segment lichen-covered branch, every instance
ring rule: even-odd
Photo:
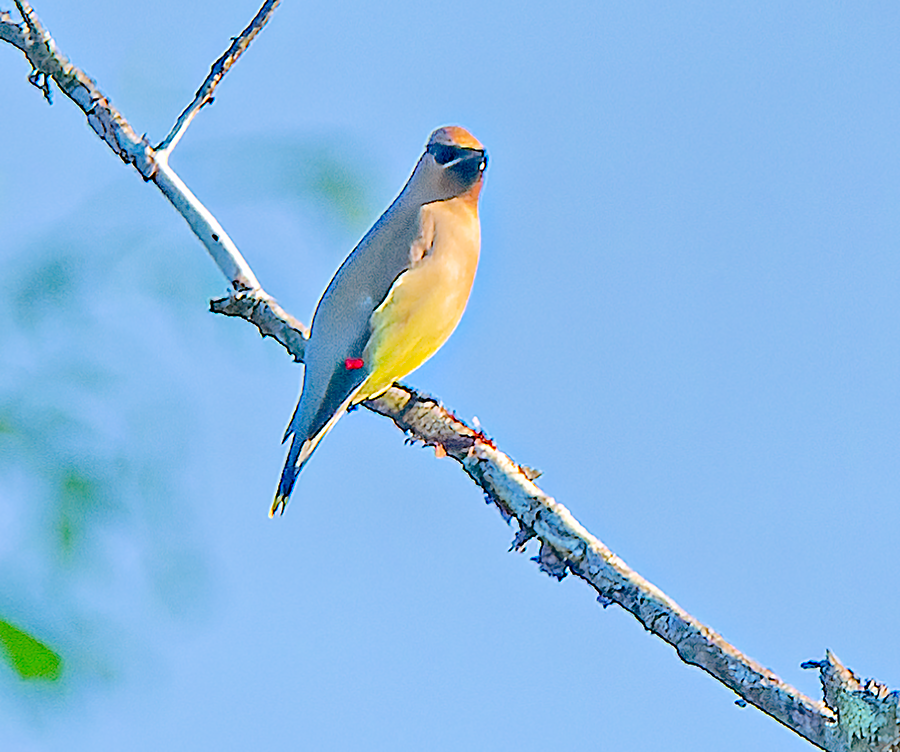
[[[53,80],[61,90],[84,112],[91,127],[125,163],[134,165],[145,179],[151,179],[155,171],[153,151],[145,138],[138,136],[127,122],[100,91],[94,81],[82,71],[70,63],[57,47],[54,41],[28,3],[19,0],[16,4],[23,18],[22,24],[14,24],[8,13],[3,16],[0,30],[4,39],[10,41],[24,53],[33,69],[29,81],[40,88],[50,102],[49,78]]]
[[[27,48],[27,43],[26,36],[21,26],[14,21],[10,13],[5,11],[0,11],[0,40],[8,42],[22,51],[25,52]]]
[[[831,651],[826,651],[826,658],[822,661],[809,661],[802,664],[803,668],[818,668],[826,702],[840,720],[833,734],[840,748],[856,752],[897,752],[900,748],[900,717],[898,711],[899,691],[890,691],[888,687],[872,679],[862,683]]]
[[[226,298],[211,300],[209,309],[215,313],[242,318],[255,325],[263,337],[269,336],[281,344],[299,362],[303,361],[306,341],[310,333],[307,327],[286,311],[264,292],[260,290],[243,293],[236,293]]]
[[[647,629],[673,646],[683,661],[700,667],[744,699],[828,752],[900,752],[897,704],[899,695],[876,682],[861,683],[829,652],[824,661],[802,664],[820,670],[826,701],[818,702],[808,698],[732,646],[630,568],[578,522],[565,507],[543,492],[534,482],[538,473],[511,460],[483,433],[465,424],[434,399],[396,384],[383,395],[363,405],[389,418],[413,440],[434,447],[437,456],[455,459],[508,520],[516,519],[518,529],[511,548],[522,552],[532,538],[541,544],[536,559],[543,571],[562,580],[569,572],[585,580],[596,591],[602,605],[617,604],[631,613]],[[8,12],[0,12],[0,38],[23,52],[34,70],[28,79],[50,100],[50,79],[82,109],[93,129],[123,161],[134,166],[146,180],[154,181],[198,236],[232,285],[232,296],[210,302],[213,312],[244,318],[283,345],[300,362],[309,330],[264,292],[251,269],[219,223],[172,170],[167,159],[197,112],[210,101],[217,84],[266,22],[279,2],[268,0],[226,53],[215,63],[196,96],[157,150],[136,133],[90,78],[64,58],[28,3],[16,0],[23,21],[16,23]]]
[[[639,575],[580,524],[565,507],[546,494],[533,481],[535,472],[516,464],[481,433],[468,426],[434,400],[402,387],[395,387],[381,397],[366,403],[367,407],[390,418],[413,439],[438,448],[437,454],[449,456],[460,464],[507,519],[514,518],[519,527],[511,548],[521,551],[529,540],[537,537],[541,548],[535,559],[545,573],[562,579],[569,571],[586,581],[598,592],[598,600],[605,606],[614,603],[631,612],[646,628],[673,646],[684,662],[699,666],[746,700],[824,750],[844,750],[835,727],[836,715],[830,708],[807,697],[725,641],[721,636],[692,617],[661,591]]]

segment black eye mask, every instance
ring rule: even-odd
[[[433,144],[428,147],[428,151],[439,165],[445,165],[457,160],[467,160],[475,156],[484,157],[484,150],[441,144]]]

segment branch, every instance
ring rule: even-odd
[[[365,403],[367,407],[390,418],[413,438],[456,460],[485,493],[487,502],[496,504],[506,519],[515,518],[519,528],[510,550],[522,551],[531,537],[540,540],[540,553],[534,558],[544,572],[561,580],[569,571],[584,580],[597,591],[599,602],[605,607],[614,602],[631,613],[646,628],[674,647],[684,662],[700,667],[746,700],[824,750],[843,750],[835,741],[835,715],[828,707],[807,697],[725,641],[721,636],[692,617],[655,586],[645,580],[580,524],[568,510],[534,484],[535,471],[517,465],[481,432],[475,431],[431,399],[397,385],[379,399]]]
[[[299,362],[303,361],[306,341],[309,335],[309,328],[288,313],[269,296],[261,290],[257,292],[237,293],[227,298],[218,299],[210,301],[210,310],[215,313],[242,318],[255,325],[263,337],[269,336],[277,341]]]
[[[281,0],[266,0],[254,18],[239,36],[234,38],[231,46],[213,65],[209,74],[197,92],[193,101],[181,114],[171,132],[157,147],[157,151],[169,152],[175,147],[194,117],[202,107],[213,102],[213,92],[223,77],[246,49],[268,20]]]
[[[833,733],[843,749],[856,751],[871,750],[894,752],[900,748],[900,714],[898,710],[899,693],[874,680],[863,683],[830,651],[826,651],[826,659],[819,662],[811,661],[801,664],[803,668],[818,668],[826,702],[840,718],[839,726]]]
[[[93,80],[66,58],[29,4],[23,0],[15,0],[23,21],[16,25],[8,13],[0,14],[0,38],[10,42],[24,53],[33,69],[28,80],[42,90],[46,99],[50,101],[49,79],[84,112],[91,127],[125,163],[133,165],[145,180],[153,181],[188,223],[228,280],[233,290],[259,297],[260,301],[269,300],[249,266],[223,228],[167,163],[171,149],[184,133],[195,112],[212,100],[212,94],[226,72],[246,48],[274,11],[279,0],[267,0],[251,23],[215,64],[192,104],[184,112],[159,150],[155,150],[144,136],[138,136],[127,121],[112,105]],[[268,328],[277,329],[279,325],[273,319]]]
[[[264,303],[272,302],[270,296],[264,293],[259,282],[233,242],[215,218],[194,195],[167,163],[169,156],[200,109],[213,101],[213,93],[224,76],[246,49],[271,16],[281,0],[266,0],[252,21],[232,43],[228,50],[214,63],[206,79],[198,90],[192,103],[182,112],[172,130],[156,149],[155,155],[159,168],[153,179],[161,190],[186,220],[230,282],[235,293],[255,293],[261,305],[259,316],[266,310]],[[277,328],[278,324],[266,318],[268,328]]]
[[[603,607],[615,603],[628,611],[648,630],[672,645],[684,662],[698,666],[743,698],[820,748],[834,752],[879,752],[898,749],[898,695],[877,682],[860,683],[829,651],[824,661],[803,663],[804,668],[819,668],[826,701],[820,702],[808,698],[703,625],[629,567],[576,520],[569,511],[534,484],[538,473],[511,460],[487,436],[465,424],[432,398],[396,384],[380,397],[363,404],[369,409],[391,419],[412,441],[435,447],[436,455],[457,461],[508,521],[515,519],[519,527],[510,550],[523,551],[532,537],[541,542],[536,560],[544,572],[561,580],[569,571],[587,582],[596,592]],[[221,79],[267,21],[279,1],[268,0],[226,53],[216,62],[194,99],[156,150],[136,134],[87,75],[67,61],[26,1],[16,1],[23,22],[16,24],[8,13],[0,13],[0,38],[21,50],[34,68],[29,80],[49,98],[49,78],[82,109],[93,129],[125,163],[134,165],[146,181],[152,179],[186,220],[230,282],[234,291],[229,298],[211,301],[211,311],[245,319],[283,345],[300,362],[309,330],[265,293],[245,260],[217,221],[168,165],[168,157],[198,111],[212,100],[212,94]]]
[[[208,209],[200,202],[169,165],[167,153],[155,155],[155,170],[152,179],[160,190],[189,224],[194,233],[198,237],[230,283],[235,292],[244,292],[254,291],[261,295],[264,294],[256,277],[230,237]]]
[[[19,24],[16,24],[9,13],[4,11],[0,11],[0,40],[6,41],[24,52],[27,48],[27,44],[26,37]]]

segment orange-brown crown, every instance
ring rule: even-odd
[[[442,144],[474,149],[484,149],[483,145],[470,133],[462,127],[453,125],[440,128],[434,131],[429,138],[428,145],[437,144]]]

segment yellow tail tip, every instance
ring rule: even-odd
[[[288,497],[280,495],[276,495],[276,496],[268,515],[270,519],[274,517],[276,513],[283,515],[288,499]]]

